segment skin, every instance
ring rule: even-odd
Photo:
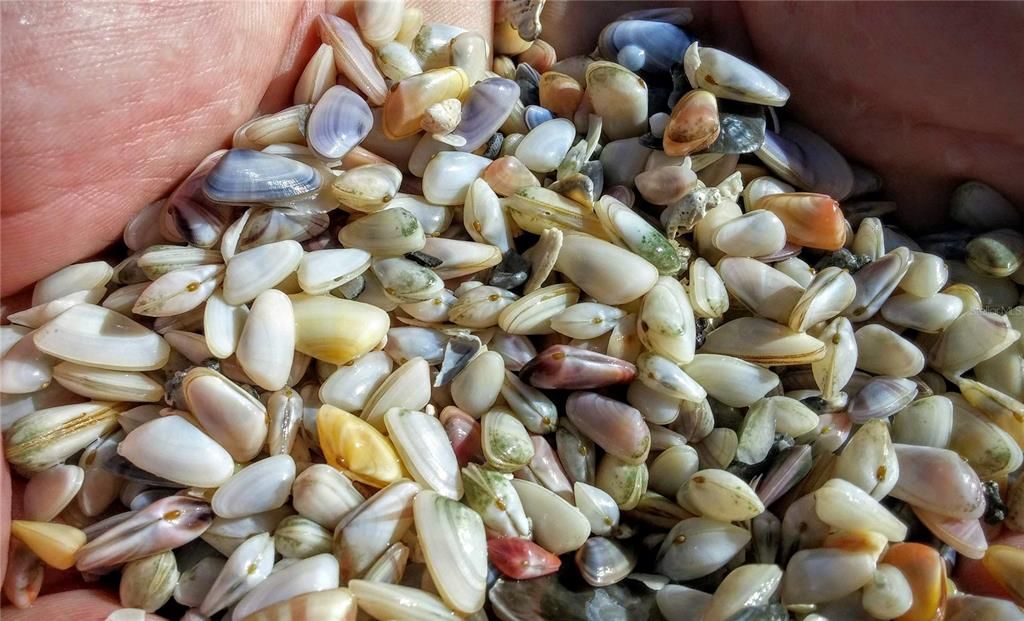
[[[310,23],[325,10],[350,17],[352,7],[335,1],[190,3],[170,0],[151,4],[5,2],[0,5],[3,32],[0,221],[0,287],[4,296],[3,315],[25,304],[17,292],[64,265],[89,257],[119,239],[124,225],[139,208],[169,193],[203,156],[229,143],[233,130],[256,113],[289,106],[294,82],[319,42]],[[793,95],[785,111],[825,137],[850,157],[882,174],[888,194],[901,206],[897,216],[910,231],[934,228],[941,223],[951,188],[968,177],[988,182],[1024,209],[1024,124],[1019,123],[1019,106],[1024,97],[1024,64],[1007,61],[1024,57],[1024,4],[735,4],[695,4],[693,30],[703,42],[749,58],[789,87]],[[572,3],[549,0],[544,12],[544,36],[562,57],[589,52],[603,24],[623,11],[669,4],[604,2]],[[43,595],[29,611],[4,610],[4,619],[63,618],[72,608],[77,619],[100,619],[117,607],[116,596],[66,580],[51,585],[51,571]],[[441,21],[488,33],[493,14],[489,3],[434,1],[421,4],[427,21]],[[0,573],[6,569],[11,481],[4,461],[0,481],[4,511],[0,518]],[[19,482],[15,480],[14,515],[18,515]]]

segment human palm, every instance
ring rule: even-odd
[[[227,142],[235,128],[259,110],[273,111],[290,104],[293,84],[318,43],[311,21],[321,12],[347,13],[342,3],[313,0],[308,2],[186,3],[117,4],[8,2],[1,5],[3,33],[2,106],[2,217],[0,255],[2,294],[8,297],[62,266],[94,254],[116,240],[134,211],[168,193],[202,157]],[[898,219],[909,229],[932,228],[942,221],[949,192],[957,181],[972,177],[990,183],[1020,205],[1024,205],[1024,128],[1018,111],[1024,98],[1024,5],[816,4],[694,4],[693,33],[716,46],[750,57],[793,91],[787,111],[824,136],[846,154],[882,174],[889,195],[899,203]],[[602,26],[622,11],[678,3],[549,2],[545,9],[543,37],[556,47],[560,57],[589,52]],[[116,596],[93,590],[75,590],[41,597],[29,611],[5,611],[5,618],[64,618],[70,609],[78,619],[101,618],[117,606]],[[489,3],[454,0],[422,2],[427,21],[443,21],[486,32],[493,16]],[[0,573],[6,568],[9,514],[2,515]],[[10,506],[9,479],[4,472],[3,507]],[[4,315],[17,303],[17,297],[4,304]]]

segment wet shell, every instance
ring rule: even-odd
[[[589,521],[578,509],[556,494],[539,485],[515,478],[512,483],[522,502],[524,509],[534,526],[534,540],[542,547],[553,554],[559,555],[576,550],[586,541],[591,531]]]
[[[475,612],[483,607],[486,589],[487,569],[487,546],[483,524],[478,514],[464,505],[426,489],[417,495],[412,508],[419,542],[434,584],[446,603],[456,610],[465,613]]]
[[[484,455],[489,466],[502,472],[513,472],[528,464],[534,455],[534,449],[528,433],[521,423],[509,411],[496,408],[486,413],[482,418],[481,442]]]
[[[803,364],[823,359],[825,353],[825,345],[819,340],[805,334],[795,332],[784,326],[763,319],[750,317],[741,317],[725,324],[707,335],[701,352],[729,355],[759,364],[774,365]]]
[[[748,544],[752,535],[746,530],[728,523],[704,518],[690,518],[675,525],[665,537],[658,553],[657,570],[675,581],[687,581],[708,575],[723,566]]]
[[[657,281],[658,273],[655,267],[640,257],[602,240],[584,235],[566,234],[563,239],[562,249],[554,268],[563,274],[584,291],[602,303],[612,305],[627,303],[647,293]]]
[[[356,29],[347,21],[331,14],[323,14],[317,17],[317,26],[321,40],[333,48],[335,62],[339,71],[343,73],[367,98],[372,105],[379,106],[384,103],[388,92],[382,76],[374,63],[372,53],[362,41]]]
[[[38,350],[60,359],[84,365],[113,370],[144,371],[159,369],[166,364],[170,351],[168,344],[157,334],[137,323],[109,309],[88,304],[77,304],[33,333],[32,340]]]
[[[789,97],[789,90],[769,75],[740,59],[727,53],[713,48],[701,47],[694,41],[686,50],[683,57],[683,63],[687,79],[693,88],[703,88],[720,97],[736,100],[775,106],[784,105]]]
[[[404,465],[412,475],[414,479],[426,488],[434,490],[444,496],[458,500],[462,495],[462,483],[456,457],[443,426],[437,418],[421,412],[393,408],[385,414],[384,419],[389,435]]]
[[[702,470],[695,473],[678,491],[679,498],[685,499],[686,506],[692,506],[704,517],[727,522],[747,520],[761,513],[766,509],[752,489],[739,478],[723,470]]]
[[[640,135],[645,131],[648,109],[647,84],[635,74],[619,64],[599,60],[589,65],[585,71],[587,93],[595,114],[602,117],[604,130],[610,140],[616,140]]]

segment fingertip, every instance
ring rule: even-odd
[[[3,617],[5,621],[33,621],[41,619],[75,619],[75,621],[104,621],[110,613],[122,607],[116,597],[110,593],[94,589],[84,589],[46,595],[38,598],[32,606],[26,609],[5,609]],[[146,614],[145,621],[167,621],[163,617],[153,614]]]

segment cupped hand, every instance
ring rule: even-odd
[[[94,254],[116,240],[134,211],[168,193],[203,156],[227,143],[234,129],[258,111],[273,111],[290,104],[293,84],[318,43],[312,21],[319,13],[351,11],[341,2],[265,2],[58,3],[7,2],[0,5],[3,32],[0,281],[3,295],[10,295],[64,265]],[[949,192],[956,182],[970,177],[988,182],[1024,206],[1024,126],[1018,113],[1024,97],[1024,7],[1017,4],[695,4],[693,30],[702,41],[751,58],[789,87],[793,95],[786,109],[849,156],[882,174],[889,195],[900,203],[899,219],[910,230],[934,227],[943,217]],[[550,2],[545,7],[543,38],[555,45],[560,57],[590,52],[602,26],[622,11],[678,3]],[[115,596],[94,590],[76,590],[42,597],[31,611],[3,613],[10,619],[33,618],[100,618],[118,606]],[[421,2],[426,18],[487,32],[493,15],[489,2],[467,0]],[[8,517],[2,514],[0,573],[6,568]],[[10,507],[10,483],[4,465],[2,507]]]

